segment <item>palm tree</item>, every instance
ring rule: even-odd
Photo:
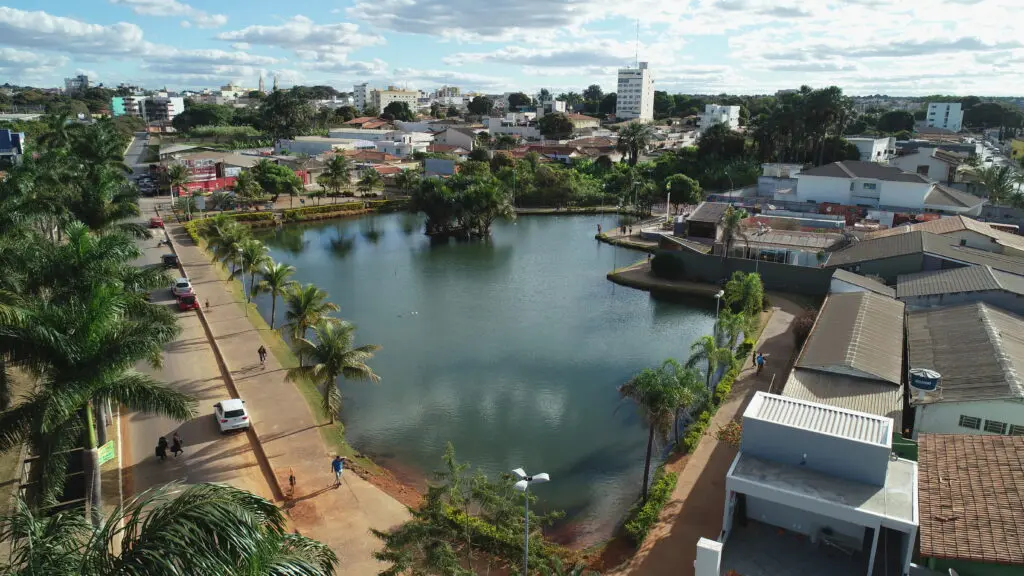
[[[314,339],[301,338],[295,343],[300,355],[307,356],[312,360],[312,364],[288,370],[288,378],[294,380],[305,380],[318,384],[322,389],[322,409],[332,425],[341,408],[342,398],[337,382],[338,376],[344,376],[346,380],[368,380],[375,383],[381,380],[365,362],[372,358],[375,351],[380,349],[380,345],[366,345],[353,349],[355,325],[345,321],[322,321],[313,326]]]
[[[735,349],[737,341],[740,335],[749,332],[749,327],[750,321],[744,312],[734,312],[727,306],[720,310],[715,333],[724,348]]]
[[[294,281],[290,280],[290,276],[296,271],[295,267],[281,263],[267,262],[261,271],[262,279],[255,289],[258,292],[270,293],[272,297],[272,308],[270,329],[274,331],[276,316],[276,302],[279,296],[284,295],[290,288],[296,284]]]
[[[362,178],[359,180],[358,185],[359,190],[365,195],[371,193],[374,189],[382,184],[382,179],[380,175],[376,170],[371,168],[365,171]]]
[[[263,196],[264,191],[254,176],[250,171],[243,171],[237,175],[233,190],[236,194],[236,198],[239,204],[248,205],[255,203]]]
[[[403,170],[396,175],[395,182],[398,188],[405,194],[410,194],[413,190],[417,188],[422,177],[421,173],[416,169],[411,169],[407,170]]]
[[[732,351],[730,349],[719,347],[713,336],[703,336],[691,345],[691,355],[686,363],[686,367],[692,368],[701,362],[706,362],[706,386],[709,391],[712,389],[711,380],[712,375],[717,369],[719,365],[727,364],[733,361]]]
[[[39,135],[37,139],[40,147],[48,151],[63,153],[69,150],[72,144],[74,127],[70,120],[70,113],[66,112],[45,116],[43,122],[45,126],[43,130]]]
[[[280,329],[287,329],[287,334],[292,342],[296,342],[306,337],[308,329],[326,319],[332,319],[327,314],[341,310],[336,304],[327,301],[328,294],[313,284],[307,284],[303,286],[294,285],[285,293],[284,298],[288,308],[285,313],[286,322]],[[301,367],[303,360],[301,349],[298,354],[299,361]]]
[[[342,188],[350,183],[352,166],[350,160],[344,155],[337,154],[327,161],[322,175],[327,188],[331,190],[332,194],[336,201],[338,195],[340,195]]]
[[[189,182],[191,175],[190,170],[183,164],[175,163],[168,167],[166,174],[171,195],[173,198],[175,189],[179,189],[179,195],[183,186]]]
[[[236,273],[240,273],[243,279],[243,290],[245,289],[244,280],[244,275],[248,273],[250,277],[249,290],[246,291],[246,303],[251,302],[251,296],[255,291],[254,286],[256,273],[263,267],[270,262],[269,250],[263,242],[252,238],[241,241],[238,247],[238,253],[239,267]]]
[[[619,388],[620,396],[636,403],[643,419],[648,426],[648,438],[641,495],[645,503],[647,499],[651,459],[655,434],[657,433],[662,440],[667,439],[668,433],[673,424],[676,412],[681,403],[678,384],[671,378],[667,378],[664,370],[645,369]]]
[[[93,174],[87,185],[82,186],[79,195],[68,202],[68,209],[72,217],[87,225],[94,232],[104,232],[115,228],[128,233],[137,238],[148,238],[152,236],[141,223],[128,221],[138,218],[141,214],[138,204],[139,192],[136,186],[125,179],[123,175],[108,168],[99,168],[94,170]]]
[[[86,441],[85,468],[88,489],[87,500],[94,514],[99,512],[100,483],[97,428],[93,418],[94,407],[108,403],[125,405],[131,411],[157,414],[181,421],[194,417],[194,404],[191,399],[134,370],[134,366],[142,359],[159,366],[163,345],[173,340],[180,329],[173,321],[155,324],[148,320],[138,320],[130,315],[134,299],[119,289],[109,286],[92,286],[79,298],[72,298],[60,303],[37,301],[31,308],[24,324],[3,326],[0,330],[0,348],[13,365],[20,365],[39,379],[38,389],[16,406],[0,413],[0,452],[6,452],[27,443],[43,465],[40,475],[40,490],[32,499],[43,506],[55,503],[64,486],[68,450],[78,446],[84,435]]]
[[[679,397],[674,419],[675,444],[679,443],[679,420],[680,414],[684,409],[689,410],[697,406],[703,406],[708,398],[708,389],[700,380],[699,374],[692,368],[681,366],[675,359],[667,359],[660,369],[668,378],[675,383]]]
[[[1014,173],[1010,166],[1005,165],[1003,166],[991,166],[977,170],[977,175],[981,184],[987,192],[990,204],[997,205],[1003,203],[1011,197],[1016,189],[1014,178]]]
[[[238,259],[239,248],[244,241],[251,238],[251,232],[248,227],[235,220],[221,214],[211,219],[206,229],[207,246],[213,255],[213,259],[224,264],[231,262],[231,275],[234,275]]]
[[[727,258],[737,237],[743,238],[746,243],[747,237],[742,228],[742,221],[749,216],[745,209],[736,209],[732,206],[728,206],[725,211],[722,219],[723,241],[725,249],[723,253],[723,260]]]
[[[653,129],[649,124],[636,121],[627,124],[619,130],[617,149],[622,153],[628,155],[628,162],[629,166],[635,166],[641,153],[646,150],[652,139],[654,134]]]
[[[22,501],[12,514],[0,519],[0,537],[11,544],[10,554],[0,571],[5,574],[80,574],[84,576],[111,574],[144,574],[156,576],[187,574],[201,574],[295,576],[334,576],[337,556],[324,544],[287,531],[287,522],[281,510],[271,502],[240,489],[221,484],[199,484],[188,486],[169,484],[148,491],[120,505],[100,526],[92,526],[78,509],[48,514],[35,513]]]
[[[83,129],[74,130],[73,134],[71,151],[88,177],[95,169],[110,168],[130,174],[131,168],[124,164],[124,150],[127,143],[124,138],[118,133],[111,120],[105,118]]]

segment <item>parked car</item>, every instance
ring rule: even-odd
[[[164,223],[161,217],[152,217],[149,221],[149,229],[160,228],[164,228]]]
[[[171,289],[173,295],[177,297],[189,295],[194,295],[194,292],[189,280],[186,278],[177,278]]]
[[[200,307],[198,300],[194,293],[190,295],[180,296],[177,299],[177,304],[179,311],[185,311],[199,309]]]
[[[174,268],[178,266],[179,262],[177,255],[172,253],[164,254],[161,256],[162,265],[167,268]]]
[[[251,421],[245,407],[245,402],[239,399],[230,399],[219,402],[214,405],[214,416],[222,433],[232,430],[241,429],[247,429],[251,426]]]

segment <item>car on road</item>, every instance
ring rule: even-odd
[[[171,289],[173,295],[177,297],[192,295],[194,295],[194,291],[192,286],[187,278],[177,278]]]
[[[177,256],[178,255],[171,253],[161,255],[161,261],[162,265],[166,268],[177,268],[179,261]]]
[[[152,217],[149,221],[149,229],[160,228],[164,228],[164,223],[161,217]]]
[[[231,399],[218,402],[214,406],[214,416],[222,433],[232,430],[241,429],[247,429],[251,426],[251,421],[245,407],[245,402],[239,399]]]
[[[177,305],[179,311],[183,311],[196,310],[200,308],[198,300],[195,294],[194,294],[177,297]]]

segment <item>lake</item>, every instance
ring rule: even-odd
[[[446,443],[452,441],[458,457],[491,474],[523,467],[530,473],[549,472],[552,482],[535,488],[539,507],[566,511],[558,539],[589,543],[607,537],[639,493],[647,434],[634,405],[620,401],[616,388],[634,373],[673,357],[685,362],[691,342],[712,330],[715,302],[707,300],[658,300],[643,292],[614,285],[605,279],[606,272],[647,257],[642,253],[606,245],[593,239],[599,223],[606,229],[617,225],[618,216],[523,216],[513,223],[498,222],[489,241],[434,244],[422,234],[423,218],[402,213],[288,226],[262,236],[274,259],[297,267],[296,281],[319,285],[341,309],[340,315],[358,325],[357,345],[372,343],[384,346],[370,363],[383,380],[378,384],[340,381],[345,401],[341,416],[351,445],[402,476],[422,478],[439,468]],[[263,316],[269,318],[269,296],[257,298]]]

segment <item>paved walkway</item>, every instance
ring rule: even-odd
[[[771,300],[777,306],[756,347],[767,355],[768,361],[761,375],[756,375],[748,358],[728,400],[722,405],[695,451],[679,462],[683,467],[671,499],[662,512],[658,524],[654,526],[641,547],[629,561],[608,574],[658,575],[663,574],[692,575],[697,542],[702,536],[717,541],[721,531],[725,492],[725,477],[738,450],[716,439],[717,431],[730,421],[740,417],[755,392],[768,390],[775,375],[777,388],[781,386],[779,379],[787,377],[795,345],[789,326],[803,308],[775,293],[770,293]]]
[[[379,541],[369,532],[370,528],[386,530],[407,520],[409,516],[407,508],[381,490],[350,471],[345,473],[345,483],[339,488],[332,488],[334,478],[329,466],[331,458],[305,400],[295,386],[285,379],[286,373],[273,355],[269,355],[265,368],[260,367],[256,351],[261,344],[260,336],[213,267],[208,256],[192,243],[180,225],[168,223],[168,230],[181,262],[202,302],[209,300],[211,307],[207,317],[211,329],[240,395],[249,410],[255,431],[279,484],[287,490],[289,471],[294,472],[297,482],[294,500],[287,505],[293,528],[330,546],[341,558],[338,574],[375,575],[386,566],[372,559],[372,553],[379,548]]]

